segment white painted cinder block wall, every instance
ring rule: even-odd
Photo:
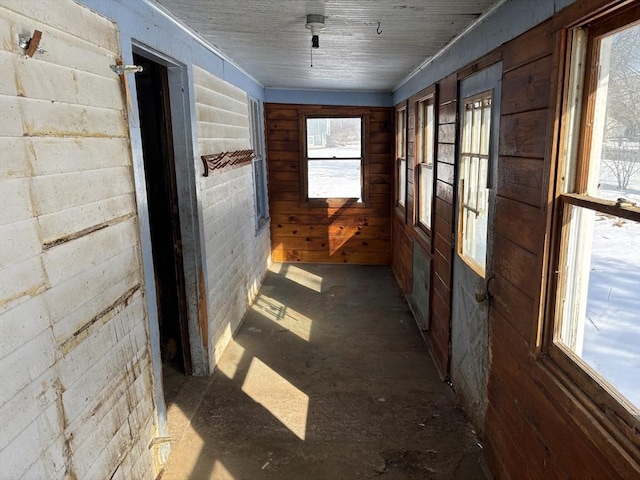
[[[116,24],[69,0],[47,3],[11,0],[0,0],[0,243],[0,478],[92,478],[137,479],[154,478],[158,471],[156,447],[148,448],[151,440],[159,431],[148,315],[143,271],[131,147],[120,78],[108,68],[121,54]],[[270,260],[269,228],[256,232],[252,167],[248,166],[206,178],[201,177],[200,154],[249,148],[247,94],[197,67],[193,67],[198,151],[195,157],[203,264],[207,294],[209,365],[211,371],[256,294]],[[43,32],[42,44],[48,52],[26,59],[17,44],[18,34],[31,35],[36,28]]]
[[[253,301],[266,272],[270,259],[270,239],[268,227],[256,232],[254,185],[252,166],[248,165],[221,173],[212,172],[209,177],[201,177],[198,184],[201,198],[208,295],[210,369],[215,365],[241,321],[246,310]],[[248,98],[245,92],[197,67],[194,67],[195,97],[199,154],[203,155],[251,148],[249,135]]]
[[[116,25],[71,1],[57,0],[42,8],[41,2],[2,0],[0,8],[0,293],[0,479],[79,478],[153,478],[154,460],[148,445],[156,430],[148,336],[130,146],[120,79],[108,68],[120,55]],[[19,34],[30,35],[40,29],[45,52],[26,58],[17,41]]]

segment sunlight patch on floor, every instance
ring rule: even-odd
[[[216,460],[213,466],[210,477],[211,479],[220,480],[235,480],[235,478],[224,466],[220,461]]]
[[[214,365],[217,365],[223,355],[228,344],[233,340],[233,334],[230,323],[226,323],[217,337],[217,340],[214,335],[214,348],[213,352],[214,360]]]
[[[237,372],[238,367],[245,354],[245,348],[244,348],[234,340],[231,340],[226,349],[223,357],[216,366],[217,370],[226,376],[230,380],[234,378]]]
[[[310,341],[313,320],[276,300],[265,295],[260,295],[256,300],[252,308],[267,318],[277,323],[285,329],[289,331],[305,341]]]
[[[202,437],[196,433],[195,435],[191,436],[187,439],[188,445],[188,455],[181,456],[181,469],[186,472],[194,472],[196,469],[201,457],[205,443]],[[218,478],[217,476],[212,478]]]
[[[293,265],[287,265],[286,268],[285,278],[321,294],[323,278]]]
[[[266,409],[301,440],[305,440],[309,403],[309,397],[263,362],[257,358],[253,358],[242,388],[243,392]]]

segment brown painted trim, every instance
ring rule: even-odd
[[[562,31],[555,34],[555,46],[553,54],[553,71],[551,77],[549,109],[547,132],[547,150],[545,154],[546,160],[542,177],[544,182],[541,195],[541,211],[545,219],[543,252],[539,261],[542,275],[541,290],[537,299],[538,305],[538,314],[533,324],[530,345],[530,352],[534,358],[539,358],[542,352],[545,324],[545,319],[552,315],[548,308],[547,292],[553,291],[555,277],[552,273],[551,264],[552,255],[551,248],[555,241],[553,233],[553,201],[557,186],[557,182],[561,169],[554,172],[554,165],[558,164],[558,157],[561,151],[561,137],[564,126],[561,121],[562,117],[563,99],[567,78],[565,65],[567,61],[567,37],[566,32]]]
[[[457,77],[458,81],[462,80],[492,65],[501,61],[503,57],[503,51],[502,47],[498,47],[498,48],[470,64],[457,71]]]
[[[570,29],[590,22],[594,22],[605,16],[609,16],[616,10],[632,6],[638,1],[636,0],[581,0],[570,5],[561,11],[551,19],[552,27],[552,31],[556,31],[562,29]]]

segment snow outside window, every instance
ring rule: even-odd
[[[564,176],[568,181],[560,198],[562,205],[562,235],[561,256],[558,263],[559,285],[554,343],[566,351],[610,393],[632,411],[639,412],[640,406],[640,207],[640,80],[640,23],[597,36],[593,32],[577,31],[574,36],[572,75],[575,95],[581,96],[590,108],[584,109],[586,117],[579,120],[580,109],[569,112],[579,134],[567,149],[573,156],[565,167]],[[589,79],[580,60],[599,65],[598,74]],[[581,86],[575,77],[586,78],[585,84]]]
[[[361,202],[362,192],[362,117],[323,117],[323,118],[306,118],[307,138],[314,138],[314,143],[307,142],[307,197],[311,199],[334,198],[354,198]]]

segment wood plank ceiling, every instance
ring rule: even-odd
[[[216,0],[147,0],[163,8],[227,56],[267,88],[366,91],[391,91],[426,60],[435,54],[495,4],[496,0]],[[320,34],[320,48],[313,51],[313,67],[311,67],[311,32],[305,27],[307,14],[320,14],[326,16],[325,27]]]

